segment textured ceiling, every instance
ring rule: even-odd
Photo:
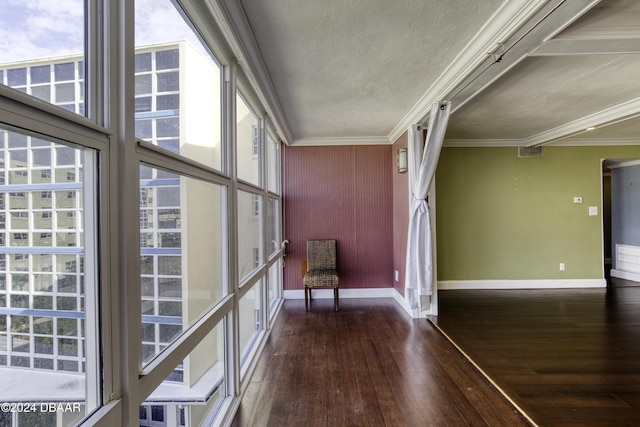
[[[602,0],[599,4],[541,46],[519,64],[461,108],[452,116],[446,138],[458,144],[479,145],[506,140],[522,145],[542,134],[548,133],[552,136],[549,142],[576,143],[583,141],[590,144],[599,141],[606,143],[640,143],[640,121],[632,119],[635,111],[640,115],[640,85],[638,78],[640,67],[640,2],[633,0]],[[637,99],[633,108],[619,108]],[[612,116],[611,110],[621,110],[618,117]],[[595,130],[585,131],[591,126],[601,127]],[[582,127],[571,126],[578,121]],[[535,142],[545,142],[542,137]]]
[[[640,86],[638,80],[639,55],[582,55],[574,56],[534,57],[526,59],[506,76],[498,81],[484,94],[476,98],[455,114],[455,119],[446,137],[454,139],[522,139],[614,106],[631,98],[640,97]]]
[[[468,47],[486,32],[487,22],[511,4],[508,0],[397,0],[241,0],[242,7],[290,130],[292,144],[321,143],[323,139],[340,141],[367,137],[382,140],[391,136],[436,83],[461,71],[452,65],[461,58]],[[458,84],[465,102],[459,100],[450,119],[446,143],[461,145],[526,145],[604,141],[608,143],[637,143],[640,130],[640,84],[637,76],[640,69],[640,0],[549,0],[517,31],[508,35],[509,47],[503,62],[490,65],[489,71],[479,79],[471,78],[480,68],[478,62]],[[592,125],[599,128],[588,133],[584,130]],[[479,55],[491,60],[487,52]]]
[[[289,121],[294,138],[317,138],[387,136],[392,130],[501,4],[503,0],[462,0],[444,1],[406,0],[400,1],[378,0],[268,0],[242,0],[243,6],[283,108]]]

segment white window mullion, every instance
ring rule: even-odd
[[[98,215],[97,200],[97,185],[98,181],[97,166],[97,155],[93,152],[86,149],[83,153],[84,176],[83,183],[83,208],[84,226],[83,235],[85,284],[100,283],[98,260],[101,259],[98,255],[99,230],[97,222]],[[101,404],[100,392],[101,388],[100,380],[102,376],[100,364],[100,323],[98,318],[99,308],[99,286],[87,286],[85,288],[85,352],[86,398],[87,413],[94,410]],[[78,344],[81,349],[81,337],[78,335]]]
[[[238,221],[237,217],[238,211],[237,160],[236,105],[236,67],[232,66],[225,69],[225,76],[226,84],[224,110],[226,114],[224,138],[226,143],[228,172],[231,178],[231,183],[228,196],[227,222],[229,233],[229,245],[228,282],[229,292],[235,294],[233,308],[227,317],[225,324],[226,334],[226,359],[225,363],[227,382],[227,392],[229,396],[237,397],[240,392],[240,363],[239,324],[239,299],[237,292],[239,287],[238,258]]]
[[[263,189],[262,194],[260,232],[262,237],[258,255],[262,266],[263,276],[260,306],[260,327],[262,331],[266,330],[269,323],[268,320],[269,295],[268,297],[269,275],[269,270],[266,266],[269,255],[269,243],[267,234],[269,201],[268,194],[268,157],[266,139],[266,117],[262,117],[260,121],[259,146],[260,167],[260,180]]]

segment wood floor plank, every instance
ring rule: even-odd
[[[249,381],[244,396],[232,426],[394,426],[525,426],[530,425],[514,408],[455,348],[449,341],[424,319],[411,319],[392,299],[345,300],[341,302],[340,312],[335,312],[331,303],[315,299],[311,311],[305,313],[303,301],[285,301],[253,376]]]
[[[612,286],[604,289],[489,291],[485,290],[443,291],[439,293],[439,314],[435,322],[494,381],[540,426],[570,425],[590,426],[611,425],[640,425],[640,287],[627,286],[621,287]]]

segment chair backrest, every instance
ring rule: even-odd
[[[307,250],[308,270],[329,269],[336,269],[336,240],[307,240]]]

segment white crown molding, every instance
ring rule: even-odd
[[[515,147],[523,145],[523,140],[519,139],[449,139],[445,140],[443,145],[446,147],[460,147],[464,148],[477,147]]]
[[[605,166],[609,169],[613,169],[629,167],[636,166],[640,165],[640,159],[625,160],[621,160],[607,159],[605,162]]]
[[[496,50],[496,48],[522,26],[544,6],[550,2],[543,0],[530,0],[525,2],[505,2],[493,15],[441,75],[421,97],[418,101],[400,121],[387,137],[391,141],[395,141],[403,134],[410,125],[423,123],[427,117],[434,102],[443,100],[452,93],[455,88],[463,83],[487,58],[487,54]]]
[[[294,139],[289,146],[324,146],[347,145],[390,145],[391,143],[387,137],[369,136],[371,137],[329,137],[307,138]]]
[[[292,132],[285,113],[261,54],[250,25],[240,1],[230,0],[207,0],[212,12],[216,16],[238,62],[243,65],[243,69],[264,105],[276,128],[285,143],[290,143],[293,139]]]
[[[621,146],[640,145],[640,138],[615,138],[599,139],[574,138],[567,140],[563,140],[557,141],[552,144],[555,146]]]
[[[582,134],[588,132],[587,128],[594,127],[599,128],[618,123],[625,120],[635,117],[640,116],[640,98],[636,98],[593,114],[588,115],[563,125],[540,133],[532,136],[526,139],[524,145],[528,147],[547,144],[559,140]]]
[[[624,26],[608,27],[602,26],[598,27],[586,28],[581,29],[579,33],[570,34],[563,35],[561,34],[555,37],[556,39],[569,40],[579,40],[583,39],[588,40],[623,39],[635,39],[640,38],[640,26],[634,25],[636,26]]]
[[[603,39],[590,39],[586,38],[576,39],[553,39],[546,42],[532,52],[530,56],[558,56],[581,55],[618,54],[635,54],[640,53],[640,46],[639,37],[633,38],[625,38],[617,39],[613,38]]]
[[[526,145],[527,139],[493,140],[495,139],[453,139],[444,141],[444,147],[461,148],[472,148],[476,147],[480,148],[497,147],[517,147]],[[638,138],[615,138],[599,139],[595,138],[591,139],[581,138],[557,140],[547,145],[560,146],[621,146],[640,145],[640,137]]]
[[[606,279],[543,279],[541,280],[464,280],[438,281],[438,290],[444,290],[495,289],[566,289],[589,288],[602,288],[607,286]]]

